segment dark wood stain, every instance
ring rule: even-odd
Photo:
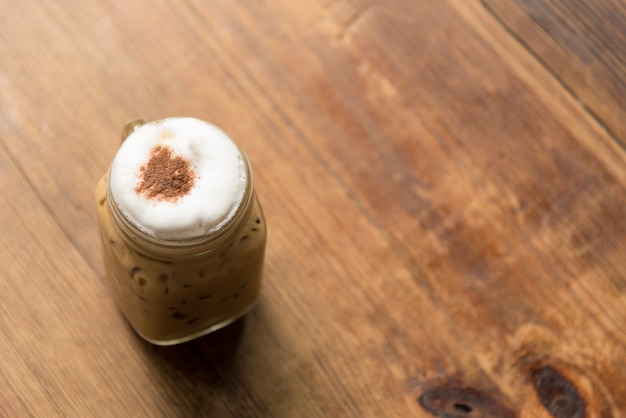
[[[515,416],[513,412],[493,399],[488,395],[470,387],[459,387],[455,385],[443,384],[443,385],[428,389],[418,398],[418,402],[423,408],[434,416],[446,418],[512,418]]]
[[[549,366],[543,366],[532,371],[532,380],[537,393],[542,403],[551,414],[557,418],[581,418],[585,417],[585,403],[573,383],[560,374],[557,370]]]

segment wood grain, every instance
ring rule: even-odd
[[[405,1],[339,0],[319,2],[272,0],[157,2],[88,1],[56,3],[32,0],[0,4],[0,248],[6,262],[1,278],[0,416],[141,417],[395,417],[418,416],[487,417],[621,417],[626,409],[626,176],[623,24],[619,26],[620,3],[613,1],[581,2]],[[178,347],[158,348],[139,340],[125,323],[109,292],[101,263],[93,193],[119,145],[120,128],[131,118],[155,119],[172,115],[197,116],[222,126],[250,156],[269,231],[262,301],[246,318],[217,333]]]
[[[526,46],[554,75],[599,121],[622,145],[626,147],[626,114],[623,107],[623,98],[626,92],[626,7],[622,1],[602,1],[598,2],[574,1],[563,2],[553,1],[513,0],[502,1],[484,0],[484,4],[522,44]]]

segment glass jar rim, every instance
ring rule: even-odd
[[[114,223],[130,245],[143,252],[148,252],[155,258],[168,258],[174,256],[191,256],[202,255],[220,248],[222,243],[228,243],[230,237],[234,236],[239,230],[238,226],[243,227],[241,220],[245,218],[245,214],[250,211],[253,194],[253,179],[249,160],[246,154],[236,142],[230,138],[239,152],[245,171],[245,184],[244,193],[234,209],[233,215],[203,235],[189,238],[175,239],[165,239],[149,234],[142,230],[126,216],[115,201],[110,184],[111,169],[109,168],[107,175],[106,195],[108,208],[112,216]],[[134,130],[145,123],[142,119],[137,119],[126,124],[122,133],[122,142]]]

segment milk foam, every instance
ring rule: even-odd
[[[109,181],[112,197],[124,216],[139,229],[152,236],[166,240],[195,238],[211,233],[230,220],[236,211],[244,195],[247,180],[244,160],[238,148],[226,134],[213,125],[194,118],[169,118],[143,125],[130,134],[122,144],[111,165]],[[172,153],[185,159],[194,171],[195,181],[187,194],[175,200],[162,200],[150,198],[136,190],[142,178],[142,167],[146,167],[153,149],[159,145],[169,147]]]

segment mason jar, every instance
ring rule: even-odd
[[[98,184],[96,190],[96,204],[106,273],[115,298],[123,314],[136,333],[149,342],[159,345],[170,345],[185,342],[224,327],[244,315],[253,307],[259,296],[266,240],[266,225],[261,206],[254,190],[250,165],[245,153],[233,142],[239,154],[245,177],[240,198],[234,204],[230,215],[219,224],[201,235],[172,238],[177,235],[175,230],[169,230],[166,239],[143,227],[118,204],[111,186],[111,168]],[[135,121],[124,127],[122,141],[145,127],[143,121]],[[169,209],[176,209],[176,203],[168,202]],[[168,119],[149,124],[168,124]],[[136,175],[146,170],[143,165]],[[184,218],[186,213],[174,214]]]

